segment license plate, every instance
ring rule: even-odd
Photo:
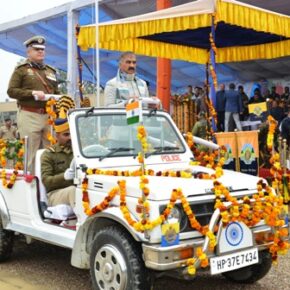
[[[215,257],[210,259],[211,272],[212,275],[230,271],[248,266],[254,264],[258,263],[259,260],[258,255],[258,251],[257,247],[252,249],[235,253],[218,257]]]

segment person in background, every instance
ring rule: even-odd
[[[207,139],[207,135],[208,123],[206,117],[206,113],[202,111],[198,114],[198,120],[194,125],[192,130],[192,134],[195,136],[199,137],[203,139]]]
[[[258,103],[265,102],[265,100],[261,94],[260,89],[256,88],[254,91],[254,94],[249,101],[249,104]]]
[[[16,128],[12,126],[12,122],[10,118],[11,117],[6,117],[4,121],[5,121],[5,125],[0,128],[0,139],[9,140],[15,140],[17,137],[17,130]]]
[[[217,128],[219,132],[224,131],[225,113],[225,84],[221,84],[220,86],[220,90],[216,93],[216,102],[217,120]]]
[[[242,100],[243,110],[242,115],[240,116],[242,121],[246,120],[246,117],[247,119],[249,113],[248,109],[249,99],[247,95],[244,91],[244,87],[241,85],[239,86],[238,87],[238,91],[241,96]]]
[[[185,98],[189,100],[193,100],[197,99],[195,98],[192,85],[188,85],[187,87],[187,91],[184,93],[182,97],[183,97],[184,100]]]
[[[29,140],[28,159],[28,170],[34,175],[34,167],[36,151],[49,145],[47,135],[50,131],[48,123],[48,116],[45,109],[46,103],[45,98],[45,94],[59,94],[56,76],[56,70],[50,66],[44,63],[45,55],[45,45],[46,39],[42,36],[34,36],[24,42],[27,54],[27,59],[16,67],[11,77],[7,92],[10,97],[17,100],[18,109],[17,116],[17,121],[19,133],[21,138],[28,136]]]
[[[273,100],[272,102],[272,106],[270,110],[270,115],[272,115],[272,116],[278,123],[279,125],[283,119],[285,115],[284,113],[284,109],[279,105],[279,101]]]
[[[128,51],[121,54],[119,61],[119,68],[116,77],[110,80],[106,84],[104,93],[105,101],[105,106],[123,107],[127,103],[129,99],[134,98],[140,98],[149,97],[149,94],[146,82],[138,77],[136,75],[136,70],[137,62],[136,55],[132,52]]]
[[[289,95],[290,95],[289,88],[290,87],[286,86],[285,85],[284,92],[281,96],[281,100],[287,101],[290,100]]]
[[[270,95],[269,96],[270,99],[273,100],[278,100],[276,99],[280,100],[280,96],[276,91],[276,86],[272,86]]]
[[[62,117],[55,120],[55,124],[54,128],[56,133],[56,137],[57,143],[44,151],[41,157],[41,178],[47,192],[48,202],[48,206],[55,206],[59,204],[65,204],[70,205],[73,209],[75,206],[75,195],[76,189],[73,184],[73,180],[75,176],[75,171],[73,161],[73,153],[71,145],[71,140],[69,126],[67,119]]]
[[[243,108],[242,101],[242,99],[238,91],[235,90],[235,85],[234,83],[230,83],[228,92],[226,90],[225,97],[225,101],[226,99],[225,106],[225,132],[229,132],[229,124],[231,116],[232,116],[238,131],[242,131],[242,129],[239,116],[242,112]]]
[[[198,93],[199,94],[196,100],[197,113],[199,114],[201,112],[207,112],[208,110],[208,108],[206,102],[207,95],[206,94],[206,90],[204,90],[200,87],[196,87],[195,89],[196,93]]]
[[[264,94],[263,97],[266,101],[269,99],[270,99],[270,90],[268,89],[266,89]]]

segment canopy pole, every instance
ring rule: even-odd
[[[100,107],[100,66],[99,47],[99,0],[95,0],[95,13],[96,31],[96,71],[96,79],[97,77],[96,84],[96,107]]]
[[[80,107],[80,100],[77,98],[78,92],[77,67],[76,59],[77,57],[77,44],[75,36],[75,28],[77,24],[79,16],[79,12],[74,10],[70,9],[67,14],[68,21],[67,26],[67,45],[68,49],[67,56],[67,89],[68,95],[72,97],[76,103],[76,107]]]
[[[162,58],[157,58],[157,82],[156,80],[157,86],[157,97],[161,100],[163,108],[167,111],[169,112],[170,110],[170,106],[171,84],[171,61],[170,59]],[[160,10],[171,7],[172,5],[172,1],[170,0],[156,0],[156,10]]]

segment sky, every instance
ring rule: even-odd
[[[22,18],[26,16],[40,12],[50,8],[58,6],[68,2],[72,2],[74,0],[9,0],[7,1],[1,1],[0,18],[0,24],[14,20]],[[10,77],[14,69],[16,64],[21,58],[21,57],[11,53],[6,52],[0,49],[0,101],[5,101],[8,97],[6,93]],[[14,8],[17,7],[17,9]]]

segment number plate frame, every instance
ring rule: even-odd
[[[241,251],[226,255],[211,258],[210,260],[210,264],[211,274],[213,275],[234,270],[241,268],[258,263],[259,261],[258,253],[258,249],[256,248],[252,248],[247,250]]]

